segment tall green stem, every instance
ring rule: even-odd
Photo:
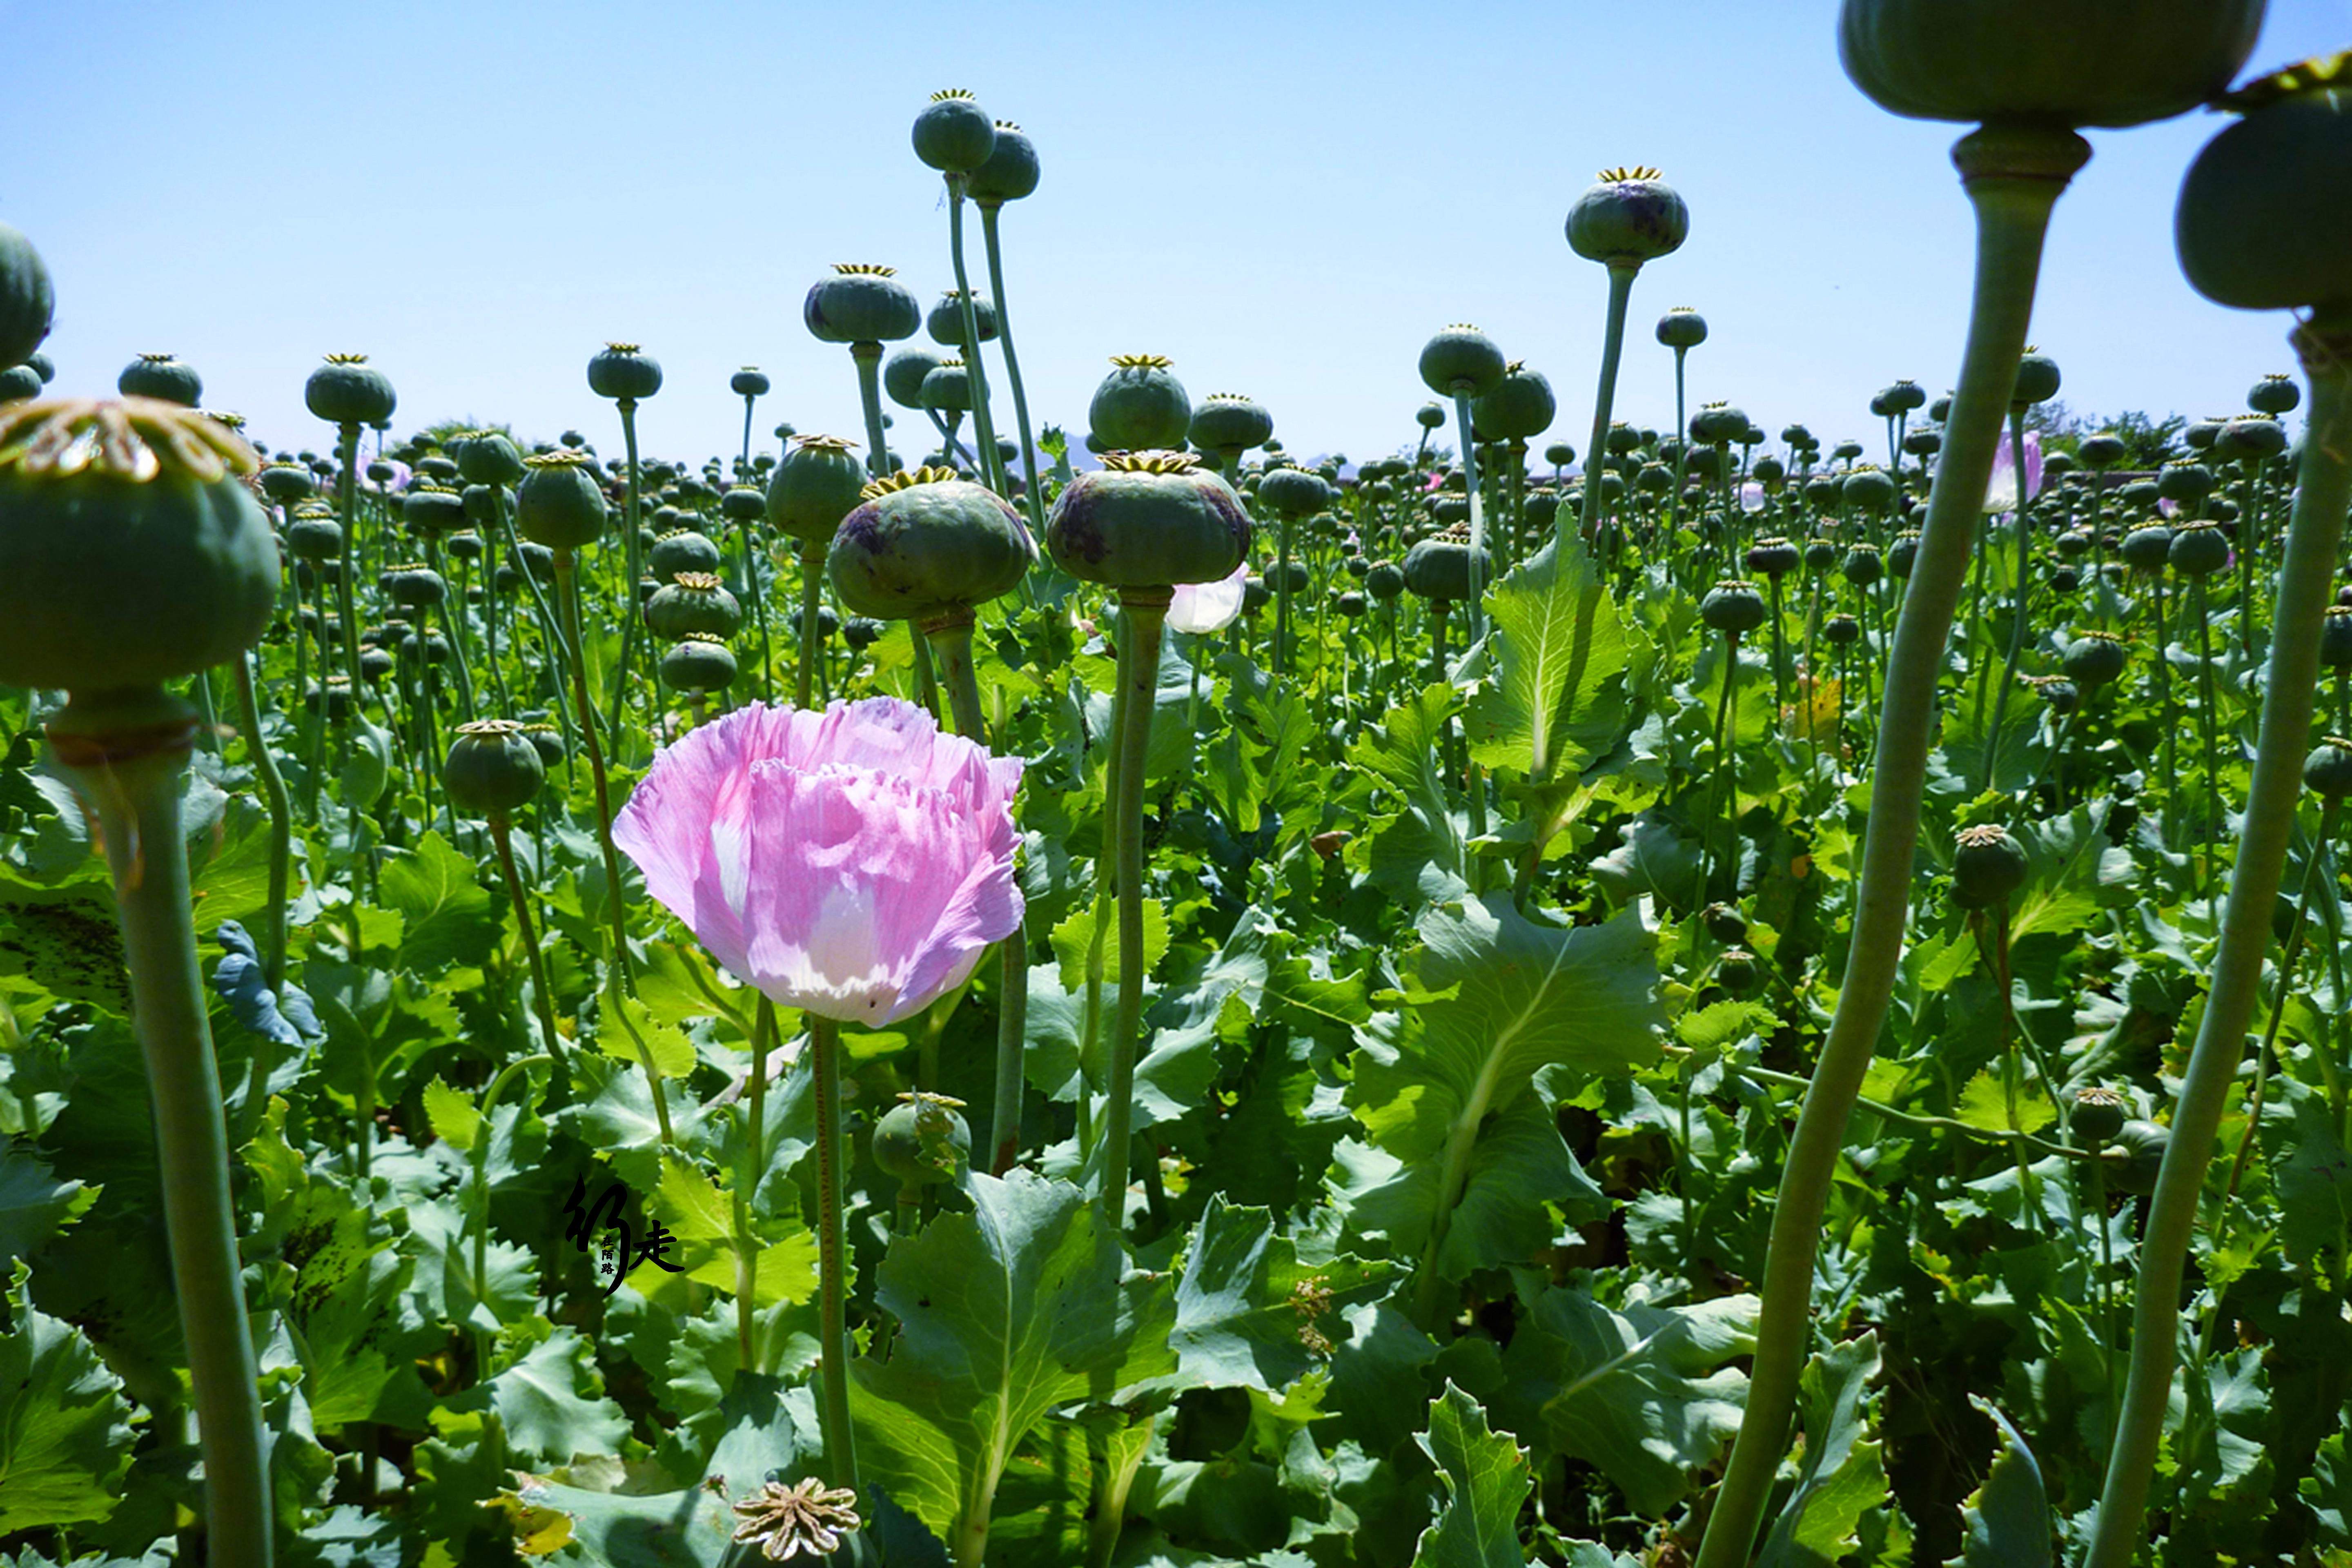
[[[1007,490],[1001,453],[997,447],[990,408],[985,363],[981,351],[975,303],[970,289],[964,258],[962,216],[965,198],[965,175],[951,172],[946,175],[949,196],[951,268],[960,299],[960,311],[968,374],[970,378],[976,443],[980,448],[980,469],[989,486],[1002,495]]]
[[[1127,641],[1119,661],[1119,677],[1126,695],[1118,742],[1118,768],[1115,818],[1120,973],[1116,1020],[1109,1044],[1103,1138],[1101,1205],[1111,1226],[1123,1226],[1130,1157],[1133,1077],[1139,1044],[1146,963],[1144,950],[1142,813],[1146,763],[1165,616],[1173,594],[1168,587],[1124,589],[1122,595]]]
[[[1470,514],[1470,531],[1467,591],[1468,638],[1474,647],[1484,635],[1485,624],[1483,606],[1483,567],[1487,543],[1486,520],[1474,442],[1465,436],[1462,456]],[[1471,412],[1469,397],[1457,393],[1454,398],[1458,426],[1465,432],[1471,428]]]
[[[2005,712],[2011,689],[2017,680],[2026,631],[2029,606],[2030,510],[2024,459],[2023,405],[2012,405],[2010,419],[2013,475],[2017,492],[2014,520],[2016,563],[2012,590],[2011,634],[1998,690],[1994,698],[1990,727],[1984,736],[1984,762],[1978,792],[1991,788]]]
[[[2176,1358],[2185,1256],[2226,1100],[2244,1053],[2290,838],[2316,691],[2319,638],[2352,489],[2352,312],[2322,310],[2292,334],[2313,390],[2297,490],[2281,563],[2259,731],[2242,833],[2203,1018],[2185,1072],[2145,1230],[2136,1291],[2130,1370],[2085,1568],[2125,1568],[2139,1551],[2145,1506],[2165,1422]]]
[[[55,755],[98,820],[113,883],[131,990],[132,1017],[149,1082],[160,1156],[163,1208],[204,1461],[208,1562],[268,1568],[273,1553],[269,1481],[263,1458],[260,1402],[242,1281],[220,1085],[197,959],[181,815],[181,782],[196,729],[195,712],[158,687],[89,697],[76,693],[48,729]]]
[[[618,753],[621,748],[621,726],[627,698],[642,616],[637,587],[642,574],[640,525],[640,462],[635,421],[635,399],[624,397],[616,405],[622,423],[626,458],[626,485],[624,524],[625,574],[619,596],[623,626],[623,643],[613,693],[609,729],[610,749]],[[575,655],[584,656],[584,646],[579,642],[576,625],[572,628]],[[593,714],[583,713],[583,727],[593,724]]]
[[[826,1460],[833,1486],[859,1489],[847,1384],[848,1346],[845,1319],[849,1290],[841,1178],[845,1156],[841,1097],[838,1023],[811,1013],[811,1048],[816,1118],[815,1137],[820,1281],[819,1287],[822,1401],[820,1414]]]
[[[1596,538],[1601,515],[1602,479],[1606,471],[1605,458],[1631,289],[1638,271],[1638,263],[1612,263],[1609,266],[1610,289],[1604,342],[1591,436],[1586,453],[1581,526],[1587,538]],[[1565,508],[1555,518],[1556,539],[1564,542],[1569,529]],[[1568,552],[1563,542],[1559,552],[1563,560]]]
[[[261,951],[266,985],[274,993],[281,991],[284,976],[288,927],[286,909],[290,878],[290,811],[287,788],[263,732],[250,654],[240,654],[236,660],[236,675],[241,714],[256,773],[261,784],[271,821],[268,903]]]
[[[1836,1010],[1789,1148],[1772,1226],[1747,1411],[1697,1559],[1697,1568],[1738,1568],[1746,1563],[1785,1448],[1799,1379],[1811,1349],[1813,1275],[1822,1220],[1848,1119],[1891,1000],[1906,923],[1937,684],[2030,320],[2048,219],[2057,199],[2091,152],[2081,137],[2056,128],[1987,128],[1961,139],[1953,153],[1977,217],[1976,276],[1967,348],[1918,549],[1889,657],[1862,867],[1852,920],[1852,941]]]
[[[1023,500],[1034,534],[1042,535],[1045,524],[1034,446],[1023,382],[1015,351],[1003,284],[998,224],[1002,202],[978,198],[992,299],[997,315],[998,342],[1004,357],[1022,449],[1024,479]]]
[[[551,1058],[568,1072],[566,1046],[556,1026],[551,1002],[551,992],[542,955],[529,912],[528,894],[516,866],[511,845],[510,825],[507,813],[500,811],[489,815],[488,826],[524,951],[534,993],[535,1013]]]

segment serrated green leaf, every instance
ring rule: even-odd
[[[1876,1334],[1868,1331],[1857,1339],[1814,1354],[1802,1375],[1800,1395],[1804,1448],[1796,1485],[1764,1545],[1757,1568],[1835,1568],[1859,1543],[1857,1525],[1864,1514],[1887,1500],[1888,1487],[1879,1442],[1871,1441],[1867,1384],[1880,1370]]]
[[[1050,939],[1058,961],[1061,984],[1066,990],[1080,991],[1086,984],[1089,951],[1095,937],[1097,912],[1102,913],[1105,985],[1114,986],[1120,983],[1120,959],[1116,905],[1088,899],[1050,931]],[[1165,906],[1156,898],[1146,897],[1140,901],[1147,978],[1155,971],[1168,951],[1171,936]]]
[[[471,1096],[452,1087],[436,1076],[421,1091],[422,1102],[435,1136],[460,1152],[471,1151],[479,1128],[481,1115]]]
[[[79,1330],[33,1307],[26,1283],[30,1270],[19,1260],[5,1292],[14,1331],[0,1336],[0,1533],[104,1520],[114,1510],[132,1459],[131,1408],[121,1384]]]
[[[1472,697],[1464,719],[1472,756],[1489,768],[1512,768],[1538,784],[1582,769],[1613,743],[1625,718],[1628,645],[1614,605],[1587,552],[1572,542],[1564,559],[1556,542],[1548,545],[1497,582],[1486,598],[1494,678]]]
[[[488,957],[498,937],[502,908],[478,881],[476,862],[455,850],[438,833],[427,831],[410,852],[388,857],[381,872],[381,902],[404,916],[404,927],[399,952],[402,966],[428,973],[450,963],[478,964]]]
[[[1195,1232],[1176,1293],[1175,1323],[1169,1341],[1180,1358],[1180,1381],[1192,1387],[1245,1387],[1278,1393],[1312,1370],[1347,1333],[1344,1310],[1383,1290],[1393,1271],[1390,1263],[1341,1254],[1312,1268],[1299,1264],[1294,1241],[1276,1234],[1272,1215],[1266,1209],[1232,1206],[1213,1195]]]
[[[1452,685],[1439,683],[1410,695],[1386,714],[1378,727],[1353,742],[1347,756],[1357,775],[1350,804],[1378,818],[1365,835],[1347,847],[1348,864],[1368,872],[1375,886],[1391,894],[1420,900],[1456,896],[1466,888],[1466,851],[1463,829],[1449,803],[1438,763],[1447,719],[1458,707],[1461,696]]]
[[[1973,1127],[1998,1131],[2011,1131],[2007,1094],[1999,1068],[1980,1068],[1964,1088],[1955,1108],[1955,1117]],[[2037,1131],[2055,1119],[2055,1108],[2035,1081],[2032,1085],[2021,1085],[2017,1097],[2017,1130],[2031,1133]]]
[[[1945,1568],[2047,1568],[2052,1562],[2053,1521],[2039,1465],[2021,1436],[1995,1405],[1972,1394],[1969,1402],[1994,1422],[2000,1444],[1982,1484],[1962,1505],[1963,1545],[1959,1555],[1946,1560]]]
[[[1427,1431],[1416,1439],[1444,1476],[1448,1494],[1436,1520],[1420,1540],[1412,1568],[1523,1568],[1528,1559],[1517,1531],[1517,1517],[1533,1487],[1528,1458],[1507,1433],[1493,1433],[1483,1406],[1450,1381],[1430,1408]]]
[[[604,1396],[594,1366],[593,1345],[570,1327],[558,1327],[518,1361],[503,1368],[491,1380],[444,1403],[454,1411],[493,1410],[497,1415],[513,1449],[558,1463],[569,1463],[574,1457],[614,1454],[630,1427],[619,1406]]]
[[[78,1180],[62,1180],[26,1144],[12,1139],[5,1150],[0,1150],[0,1262],[28,1258],[51,1237],[86,1213],[100,1196],[100,1189]]]

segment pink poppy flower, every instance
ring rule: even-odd
[[[641,868],[651,894],[688,926],[724,967],[778,1004],[872,1027],[907,1018],[968,978],[986,947],[1018,930],[1024,906],[1014,878],[1012,801],[1024,764],[940,730],[918,706],[880,696],[817,711],[752,704],[726,715],[661,752],[614,822],[614,841]]]
[[[2013,511],[2019,503],[2016,468],[2008,435],[2004,430],[1997,447],[1987,497],[1982,510],[1993,512]],[[2042,487],[2042,453],[2039,431],[2027,430],[2024,440],[2025,496],[2030,500]]]
[[[1239,615],[1244,602],[1248,563],[1244,562],[1224,579],[1212,583],[1176,584],[1165,624],[1172,630],[1192,635],[1204,635],[1224,630]]]
[[[1750,480],[1743,482],[1740,488],[1738,500],[1742,511],[1751,513],[1761,511],[1766,504],[1764,486],[1759,481]]]

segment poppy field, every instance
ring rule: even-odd
[[[1476,325],[1433,323],[1380,455],[1293,451],[1272,408],[1147,351],[1114,354],[1086,407],[1033,407],[1020,371],[1024,209],[1054,151],[962,89],[915,105],[901,200],[939,205],[936,255],[845,262],[808,281],[801,319],[863,409],[856,429],[797,429],[794,386],[745,365],[740,429],[662,424],[659,344],[587,341],[572,429],[408,422],[389,354],[314,361],[299,430],[208,411],[200,366],[144,353],[100,397],[42,348],[73,278],[0,233],[0,1561],[23,1568],[861,1565],[865,1568],[1894,1568],[2352,1563],[2352,1026],[2343,809],[2352,779],[2352,56],[2248,79],[2261,0],[1843,0],[1835,46],[1856,89],[1892,114],[1946,121],[1978,241],[1966,338],[1935,375],[1770,431],[1713,391],[1704,313],[1650,298],[1678,251],[1719,241],[1656,168],[1609,167],[1564,214],[1571,307],[1606,321],[1599,365],[1529,367]],[[2208,393],[2227,416],[2080,428],[2053,418],[2065,367],[2033,343],[2042,247],[2101,130],[2218,110],[2179,189],[2176,247],[2189,283],[2278,345],[2279,374]],[[1620,416],[1620,367],[1672,357],[1672,425]]]

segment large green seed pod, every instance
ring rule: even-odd
[[[664,652],[657,670],[663,685],[670,689],[687,691],[725,689],[736,677],[739,666],[731,651],[720,643],[701,638],[689,638],[677,642]]]
[[[1475,400],[1472,418],[1481,439],[1526,442],[1548,430],[1557,415],[1557,401],[1547,379],[1538,372],[1528,370],[1521,362],[1509,362],[1502,379]]]
[[[1986,908],[2002,903],[2024,883],[2030,863],[2022,845],[2004,827],[1992,824],[1980,824],[1962,829],[1957,837],[1954,853],[1954,899],[1964,908]]]
[[[2280,373],[2268,374],[2248,392],[2248,406],[2256,411],[2275,417],[2293,411],[2301,402],[2301,389],[2293,377]]]
[[[509,814],[531,801],[544,784],[545,762],[522,724],[509,720],[488,720],[460,724],[440,775],[449,801],[459,810],[485,816]]]
[[[460,493],[439,485],[421,484],[411,487],[401,498],[402,520],[410,531],[421,538],[434,538],[463,529],[467,524],[467,510]]]
[[[1308,470],[1286,467],[1269,469],[1261,479],[1255,498],[1263,507],[1286,519],[1296,520],[1314,514],[1328,505],[1332,498],[1331,489],[1319,474]]]
[[[20,402],[38,396],[44,384],[37,372],[28,364],[18,364],[0,371],[0,403]]]
[[[2029,344],[2021,354],[2012,394],[2012,405],[2021,408],[2048,401],[2056,395],[2063,383],[2060,368],[2051,357]]]
[[[677,529],[660,534],[646,555],[646,569],[658,580],[671,579],[682,573],[717,573],[723,558],[718,545],[706,535],[693,529]]]
[[[2231,552],[2228,538],[2217,525],[2209,521],[2191,521],[2174,531],[2168,542],[2167,560],[2172,569],[2187,577],[2201,577],[2222,570],[2230,562]]]
[[[2294,68],[2251,85],[2231,100],[2244,116],[2209,142],[2197,157],[2184,182],[2176,214],[2176,241],[2183,271],[2200,292],[2225,306],[2258,310],[2352,306],[2352,52]]]
[[[896,342],[913,335],[922,322],[922,310],[911,291],[895,280],[895,268],[867,264],[835,264],[833,275],[814,285],[803,301],[803,321],[810,332],[821,342],[842,343]]]
[[[1638,266],[1678,249],[1688,235],[1687,205],[1654,167],[1605,169],[1572,205],[1565,225],[1568,242],[1580,257],[1612,266]]]
[[[195,368],[165,353],[142,353],[118,376],[118,390],[124,398],[136,397],[169,402],[192,408],[201,405],[203,383]]]
[[[2074,1098],[2071,1125],[2075,1135],[2095,1147],[2116,1138],[2127,1117],[2128,1104],[2121,1094],[2105,1086],[2094,1085],[2078,1089]]]
[[[304,394],[306,406],[315,417],[340,426],[387,424],[396,406],[396,395],[386,375],[368,364],[366,354],[331,353],[307,380]]]
[[[1111,455],[1103,468],[1080,475],[1063,490],[1046,521],[1045,546],[1056,563],[1081,580],[1121,587],[1146,587],[1218,581],[1244,562],[1251,539],[1251,521],[1239,498],[1220,476],[1198,466],[1190,454],[1153,451]],[[1307,475],[1319,488],[1320,479]]]
[[[512,486],[523,479],[527,470],[521,455],[510,438],[501,432],[482,430],[454,440],[451,455],[457,463],[461,476],[469,485]]]
[[[969,369],[959,357],[940,361],[926,374],[920,391],[919,406],[940,413],[967,413],[972,408],[972,389]]]
[[[672,581],[656,590],[646,603],[643,613],[647,626],[658,636],[670,639],[701,637],[717,639],[731,636],[740,626],[744,616],[738,599],[723,586],[719,576],[708,572],[688,571],[676,574]]]
[[[988,158],[967,176],[967,193],[976,203],[990,206],[1025,197],[1034,191],[1040,177],[1040,167],[1034,143],[1016,124],[1000,120],[994,123],[995,139]]]
[[[739,396],[756,397],[766,395],[771,389],[770,378],[755,366],[744,366],[731,375],[730,383],[730,391]]]
[[[577,549],[595,542],[604,532],[610,510],[606,498],[595,477],[593,458],[570,448],[525,458],[528,471],[517,492],[516,524],[526,540],[551,550]]]
[[[47,337],[54,315],[54,287],[42,258],[26,236],[6,223],[0,223],[0,366],[14,366],[25,362]]]
[[[793,450],[772,470],[766,493],[766,515],[772,525],[803,543],[822,544],[831,542],[845,518],[860,504],[866,479],[848,441],[829,436],[813,435],[795,438]]]
[[[2087,631],[2067,647],[2061,665],[2067,678],[2084,691],[2095,690],[2122,676],[2129,659],[2123,641],[2112,633]]]
[[[943,346],[961,349],[964,346],[962,318],[962,292],[949,289],[926,315],[925,331],[933,342]],[[997,314],[992,302],[982,295],[973,294],[971,302],[978,336],[982,342],[994,341],[999,333]]]
[[[1724,403],[1707,403],[1690,419],[1689,429],[1692,441],[1708,445],[1728,445],[1738,441],[1748,426],[1748,417],[1743,411]]]
[[[1708,329],[1705,319],[1691,307],[1675,307],[1658,321],[1655,331],[1656,340],[1667,348],[1686,351],[1700,345],[1707,340]]]
[[[2110,0],[1843,0],[1839,28],[1840,55],[1849,78],[1881,107],[1901,116],[1969,123],[2030,123],[2122,128],[2183,113],[2223,89],[2252,50],[2263,13],[2263,0],[2142,0],[2127,5]]]
[[[877,1121],[872,1136],[872,1151],[877,1166],[904,1185],[919,1186],[955,1181],[970,1164],[971,1131],[960,1110],[964,1102],[944,1096],[919,1091],[900,1096],[901,1101]]]
[[[622,402],[635,402],[656,395],[663,384],[660,363],[634,343],[613,342],[593,356],[587,366],[587,380],[592,392],[600,396]]]
[[[936,92],[914,121],[910,137],[916,155],[927,165],[949,174],[966,174],[984,165],[994,147],[995,124],[967,90],[957,89]]]
[[[2278,457],[2286,451],[2288,442],[2285,429],[2273,415],[2256,415],[2231,419],[2224,427],[2213,445],[2214,456],[2242,461]]]
[[[923,348],[906,348],[894,353],[881,367],[881,382],[884,394],[901,407],[918,410],[925,407],[922,390],[925,380],[930,372],[945,363],[943,357]]]
[[[2340,801],[2352,795],[2352,741],[2332,736],[2324,738],[2307,756],[2304,770],[2305,786],[2331,801]]]
[[[1500,384],[1509,366],[1499,346],[1477,327],[1457,322],[1434,334],[1423,346],[1417,365],[1425,385],[1442,396],[1478,397]],[[1422,424],[1433,429],[1443,424],[1444,409],[1433,404],[1440,416],[1435,426],[1427,419],[1428,407],[1423,411]]]
[[[242,479],[260,467],[253,449],[224,425],[173,405],[145,400],[37,399],[0,408],[0,584],[6,584],[10,608],[0,619],[0,684],[91,692],[158,684],[225,662],[257,641],[271,616],[279,584],[278,552],[267,518]]]
[[[1764,596],[1749,582],[1734,579],[1717,583],[1701,600],[1700,612],[1702,621],[1709,629],[1734,636],[1753,632],[1764,625],[1769,614]]]
[[[967,616],[972,608],[1014,588],[1034,559],[1034,549],[1018,511],[985,487],[958,479],[950,470],[927,468],[869,483],[859,504],[843,518],[830,551],[829,574],[842,602],[853,615],[929,623]]]
[[[1239,394],[1213,393],[1192,412],[1189,437],[1193,446],[1227,462],[1238,458],[1244,451],[1261,446],[1273,436],[1273,423],[1269,413],[1255,401]]]
[[[1184,388],[1171,372],[1170,359],[1155,354],[1112,355],[1113,371],[1096,389],[1088,411],[1090,431],[1106,451],[1141,451],[1181,448],[1189,437],[1192,408]]]
[[[1418,542],[1406,552],[1402,568],[1404,587],[1419,596],[1441,604],[1456,602],[1468,597],[1472,553],[1465,527]],[[1492,582],[1492,571],[1481,552],[1480,581]]]

